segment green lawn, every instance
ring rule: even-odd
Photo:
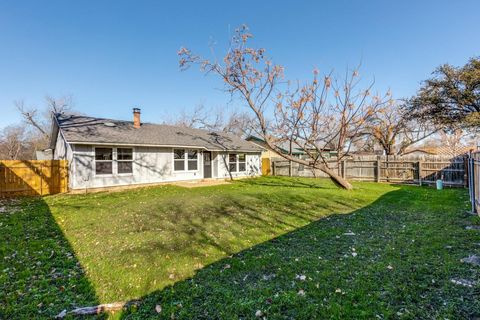
[[[0,319],[43,317],[50,318],[65,309],[102,303],[140,299],[139,304],[113,317],[129,319],[159,318],[206,319],[256,318],[257,310],[269,319],[356,318],[472,318],[480,316],[480,286],[469,288],[450,283],[452,278],[479,280],[480,268],[460,262],[461,258],[474,254],[480,255],[480,231],[465,230],[465,225],[480,224],[479,219],[466,214],[469,207],[467,190],[461,189],[435,190],[431,188],[355,182],[353,191],[340,190],[328,180],[271,177],[245,180],[226,185],[190,189],[172,186],[163,186],[112,193],[52,196],[41,199],[24,199],[9,205],[6,213],[0,213]],[[158,304],[162,309],[159,314],[155,309]]]

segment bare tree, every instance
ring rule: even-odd
[[[451,157],[455,157],[462,153],[463,149],[464,149],[465,145],[463,141],[467,134],[465,131],[459,128],[455,128],[457,129],[447,131],[443,130],[439,132],[440,144],[447,147],[448,152]]]
[[[427,138],[434,134],[436,131],[432,126],[424,122],[423,123],[409,117],[406,113],[404,108],[398,102],[391,99],[386,106],[378,110],[375,116],[369,121],[368,128],[369,132],[375,139],[382,148],[387,156],[390,155],[402,154],[406,148]]]
[[[45,97],[46,105],[43,109],[35,106],[33,107],[26,107],[24,101],[20,100],[15,102],[16,107],[22,116],[23,119],[26,124],[38,131],[46,142],[50,139],[51,113],[62,113],[71,109],[73,100],[71,95],[65,96],[58,98],[54,98],[49,96]]]
[[[16,160],[20,158],[22,153],[26,147],[26,131],[25,126],[19,125],[11,125],[4,128],[0,134],[0,159]]]
[[[191,111],[182,111],[177,118],[170,122],[176,125],[187,127],[203,129],[219,132],[227,132],[245,138],[251,134],[254,129],[254,119],[246,113],[237,111],[226,113],[223,109],[217,108],[207,108],[202,105],[198,105]]]
[[[318,71],[314,72],[313,79],[302,84],[298,82],[293,85],[284,80],[284,69],[265,56],[265,49],[256,49],[248,46],[248,41],[252,36],[245,25],[236,30],[231,40],[229,48],[222,61],[204,59],[185,48],[179,49],[180,66],[183,71],[193,64],[199,64],[202,72],[215,74],[223,80],[226,91],[234,97],[239,97],[252,113],[256,119],[259,134],[269,148],[288,160],[325,172],[337,183],[344,188],[351,189],[351,184],[331,168],[324,154],[324,150],[333,149],[337,151],[339,161],[347,155],[352,144],[363,132],[367,122],[384,103],[384,98],[371,94],[373,83],[365,89],[360,88],[358,69],[348,70],[344,78],[336,78],[331,74],[320,77]],[[304,160],[282,152],[280,146],[283,142],[301,148],[308,154]]]

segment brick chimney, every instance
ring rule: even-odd
[[[140,117],[141,111],[140,113],[140,108],[133,108],[133,118],[134,128],[140,128],[141,126],[141,121]]]

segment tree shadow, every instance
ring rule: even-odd
[[[30,195],[32,196],[54,194],[67,191],[67,179],[68,173],[59,160],[13,160],[9,161],[0,161],[0,198],[5,197],[13,197]]]
[[[283,235],[249,248],[197,270],[194,276],[142,297],[140,305],[128,309],[122,315],[122,319],[168,318],[183,319],[254,319],[257,309],[268,318],[304,319],[323,318],[394,318],[408,310],[411,318],[435,317],[438,312],[464,318],[479,314],[480,302],[475,297],[475,288],[451,288],[450,279],[452,272],[448,267],[433,268],[449,263],[461,265],[455,272],[467,272],[469,268],[457,263],[464,253],[451,251],[445,248],[444,244],[462,245],[467,239],[462,228],[458,226],[458,203],[434,207],[424,201],[427,196],[436,199],[432,190],[400,186],[398,190],[387,193],[371,204],[347,214],[336,214],[321,219]],[[456,295],[462,299],[447,306],[444,301]],[[234,203],[243,206],[241,210],[248,212],[250,208],[244,203]],[[443,212],[446,208],[453,212],[449,214]],[[444,238],[451,231],[452,238]],[[445,215],[442,219],[438,219],[440,213]],[[202,222],[195,227],[202,228]],[[417,237],[417,243],[411,241]]]
[[[239,182],[247,185],[256,186],[274,186],[278,187],[299,188],[310,188],[325,189],[330,187],[325,185],[324,180],[331,180],[327,178],[319,178],[320,180],[313,179],[297,178],[293,177],[286,180],[281,178],[283,177],[266,176],[261,179],[249,179],[239,180]]]
[[[37,197],[0,200],[0,266],[0,319],[51,319],[65,309],[68,311],[76,307],[99,304],[95,291],[68,241],[52,216],[49,207],[43,198]],[[104,318],[104,315],[100,315],[96,318]]]

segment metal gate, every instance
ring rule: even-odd
[[[473,152],[468,159],[468,177],[469,191],[471,203],[472,212],[480,214],[480,152]]]

